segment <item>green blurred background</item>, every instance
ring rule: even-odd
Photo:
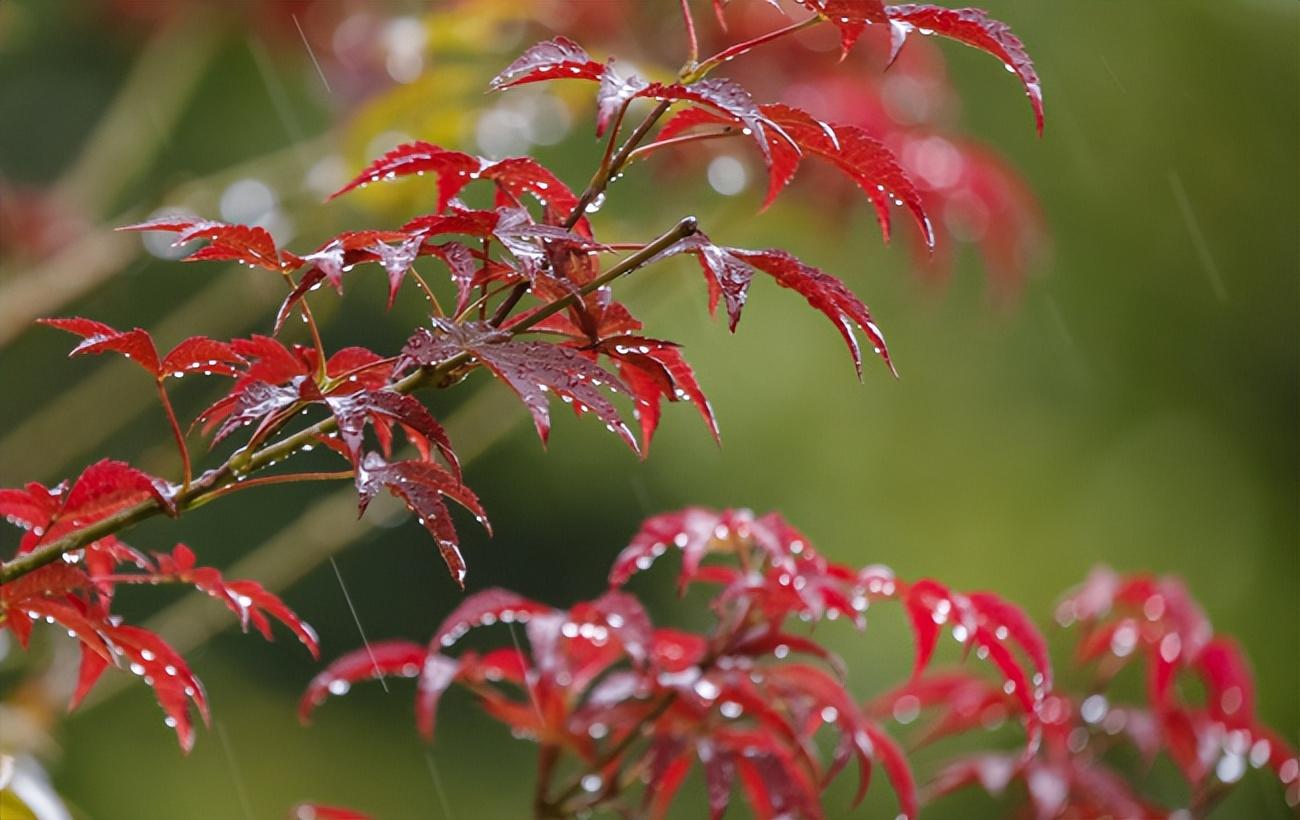
[[[682,341],[718,414],[726,446],[718,450],[690,408],[670,406],[649,460],[640,463],[597,425],[559,418],[547,453],[502,388],[456,390],[430,400],[471,459],[466,473],[493,517],[495,540],[462,523],[472,589],[501,584],[561,606],[599,591],[609,562],[646,514],[693,503],[782,510],[831,558],[1003,593],[1048,624],[1054,600],[1096,564],[1182,575],[1221,631],[1236,634],[1255,662],[1262,716],[1295,742],[1300,724],[1300,586],[1297,436],[1300,6],[1290,0],[1146,2],[991,0],[985,5],[1025,40],[1041,72],[1049,116],[1045,138],[1035,139],[1021,93],[993,60],[953,44],[942,47],[961,102],[960,128],[1002,152],[1040,198],[1050,239],[1014,305],[991,302],[976,255],[962,251],[948,286],[931,288],[916,278],[905,242],[884,249],[864,203],[831,221],[806,187],[759,216],[756,185],[732,198],[650,163],[622,180],[596,222],[603,239],[647,239],[689,211],[726,244],[784,247],[850,282],[887,332],[901,380],[872,365],[859,385],[835,332],[793,295],[759,282],[735,337],[707,316],[699,275],[683,262],[639,278],[625,296],[657,335]],[[26,327],[31,315],[74,313],[154,330],[165,345],[197,332],[225,336],[267,331],[280,288],[255,272],[167,262],[107,228],[171,205],[216,215],[233,182],[254,179],[226,207],[264,208],[299,251],[341,228],[391,223],[414,211],[418,183],[323,207],[319,193],[404,134],[475,151],[488,78],[544,30],[502,20],[532,14],[559,24],[577,3],[191,3],[178,18],[154,20],[157,3],[0,0],[0,173],[10,215],[35,220],[53,190],[77,206],[39,223],[55,237],[39,243],[11,217],[0,276],[0,486],[62,479],[104,454],[171,475],[176,465],[146,381],[123,362],[66,359],[67,337]],[[455,695],[445,699],[437,744],[426,750],[413,731],[410,682],[364,687],[322,709],[309,729],[295,722],[295,700],[318,667],[284,635],[273,645],[230,629],[224,613],[193,597],[156,624],[183,646],[212,700],[217,725],[183,758],[144,685],[104,680],[102,696],[54,727],[43,758],[59,792],[84,816],[109,819],[278,817],[301,798],[351,805],[385,818],[523,816],[531,790],[533,750]],[[361,644],[336,568],[369,638],[425,639],[460,597],[419,526],[387,506],[355,524],[346,488],[284,487],[252,494],[133,531],[127,540],[149,550],[187,541],[204,561],[269,582],[320,631],[327,659]],[[386,316],[378,281],[317,298],[328,343],[395,348],[420,317],[413,297]],[[880,610],[866,634],[830,629],[824,636],[849,661],[854,689],[865,696],[900,680],[912,653],[898,613]],[[594,163],[586,88],[535,99],[540,155],[577,187]],[[627,52],[639,61],[674,60],[675,2],[636,0],[584,38],[596,54]],[[50,639],[2,660],[0,683],[12,695],[25,670],[66,679],[65,647]],[[1215,817],[1287,816],[1276,784],[1253,772]],[[177,599],[167,590],[139,589],[120,598],[128,619],[154,618]],[[969,795],[938,803],[932,817],[999,817],[998,804]],[[641,585],[657,617],[682,619],[664,571]],[[176,400],[190,415],[213,397],[215,385],[184,384]],[[883,778],[873,790],[865,816],[893,816]],[[835,789],[827,811],[842,813],[849,793]],[[326,88],[303,39],[324,57]],[[860,60],[843,71],[879,71]]]

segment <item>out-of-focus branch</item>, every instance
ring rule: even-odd
[[[137,238],[107,230],[95,230],[28,272],[0,282],[0,347],[5,346],[28,327],[35,318],[56,312],[61,306],[83,294],[125,267],[136,257],[140,245]]]
[[[170,135],[219,46],[223,29],[212,16],[197,5],[184,14],[173,15],[144,48],[108,109],[89,136],[80,155],[55,186],[54,195],[83,214],[101,215],[114,206],[114,201],[137,175],[146,169]]]
[[[0,439],[0,484],[50,477],[51,473],[89,450],[152,406],[152,396],[145,390],[116,390],[125,374],[130,378],[138,377],[138,368],[130,362],[107,360],[96,371],[48,403]],[[247,329],[250,315],[274,304],[281,294],[272,279],[265,279],[266,287],[257,287],[258,274],[239,267],[220,275],[165,318],[154,330],[156,338],[179,340],[201,327],[208,336],[227,337]],[[0,317],[10,307],[0,286]],[[87,420],[86,407],[93,402],[96,408],[92,422]],[[3,343],[4,318],[0,318],[0,345]]]

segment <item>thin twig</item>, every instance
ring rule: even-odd
[[[183,478],[182,491],[188,490],[192,480],[192,468],[190,456],[183,433],[164,384],[164,376],[159,376],[156,380],[157,391],[179,453],[182,464]]]
[[[271,476],[264,476],[243,480],[238,480],[234,483],[222,486],[205,495],[202,501],[190,505],[189,509],[194,509],[213,500],[255,487],[304,481],[321,481],[344,480],[352,479],[354,475],[351,471],[335,471],[331,472],[315,472],[283,474]]]
[[[687,65],[692,66],[698,63],[699,55],[699,47],[695,24],[689,5],[689,0],[681,0],[680,4],[682,15],[684,19],[688,41],[688,58]]]
[[[733,127],[729,126],[720,131],[697,133],[657,141],[640,147],[629,154],[628,161],[629,163],[645,156],[654,151],[683,144],[709,140],[739,136],[741,131]]]
[[[693,81],[700,79],[717,66],[738,57],[759,46],[821,23],[825,19],[820,15],[815,15],[801,21],[729,47],[702,61],[698,65],[690,74],[688,80]]]

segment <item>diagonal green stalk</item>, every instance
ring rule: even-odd
[[[177,514],[200,506],[246,476],[281,460],[335,430],[334,418],[328,418],[275,442],[264,446],[250,454],[238,450],[223,465],[200,476],[173,497]],[[150,499],[0,564],[0,584],[11,582],[96,540],[120,531],[163,512],[163,507],[156,499]],[[686,217],[671,229],[637,252],[626,257],[593,281],[533,312],[509,329],[511,335],[521,334],[590,293],[642,267],[681,240],[697,232],[695,217]],[[427,386],[441,387],[450,375],[471,362],[470,354],[460,353],[435,366],[421,368],[395,383],[390,389],[400,393],[410,393]]]

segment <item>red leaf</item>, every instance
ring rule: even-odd
[[[1001,795],[1013,778],[1020,773],[1023,762],[1010,755],[979,754],[946,764],[927,785],[927,793],[931,799],[948,794],[966,786],[977,783],[991,795]]]
[[[901,816],[910,820],[917,817],[919,809],[915,781],[905,755],[901,749],[891,737],[867,721],[865,728],[874,750],[874,754],[881,760],[898,799]]]
[[[500,216],[492,235],[518,260],[524,264],[524,271],[531,278],[536,278],[554,253],[561,248],[568,250],[597,250],[605,248],[581,235],[558,226],[535,223],[529,213],[522,208],[503,207],[498,209]]]
[[[345,231],[326,242],[315,251],[301,258],[304,263],[312,266],[303,276],[298,285],[282,307],[277,324],[277,330],[288,312],[288,308],[306,293],[318,287],[322,278],[327,280],[341,293],[343,273],[356,264],[378,260],[379,256],[376,247],[387,242],[403,242],[411,238],[408,233],[400,231],[387,231],[366,230],[362,231]]]
[[[148,331],[138,328],[123,333],[97,321],[79,318],[56,318],[38,319],[40,323],[82,336],[84,340],[68,355],[97,354],[110,351],[118,353],[135,362],[157,378],[160,374],[160,361],[156,350]]]
[[[533,615],[555,612],[552,608],[531,600],[505,589],[489,588],[466,597],[443,621],[431,640],[429,649],[431,654],[451,646],[472,628],[498,623],[527,623]]]
[[[999,627],[1021,647],[1033,663],[1045,684],[1050,686],[1052,679],[1051,665],[1045,640],[1037,628],[1021,609],[990,593],[977,593],[969,594],[969,601],[980,616],[989,619],[996,634]]]
[[[654,630],[651,647],[651,659],[652,667],[660,672],[676,673],[698,665],[708,651],[708,644],[705,638],[695,634],[667,628],[662,628]]]
[[[913,676],[918,678],[928,664],[936,645],[941,628],[942,621],[935,618],[941,601],[951,610],[951,594],[947,588],[937,582],[923,578],[908,589],[904,602],[917,642],[917,650],[914,663]]]
[[[673,800],[694,763],[694,751],[688,747],[682,749],[665,761],[657,761],[652,767],[650,780],[646,787],[645,796],[649,804],[649,813],[652,818],[662,819],[667,816]]]
[[[371,816],[363,813],[344,808],[312,803],[302,803],[294,807],[290,814],[290,820],[371,820]]]
[[[1206,706],[1212,716],[1230,726],[1248,726],[1254,723],[1255,707],[1255,693],[1254,680],[1245,657],[1234,640],[1226,637],[1217,637],[1204,647],[1196,661],[1197,668],[1206,685]]]
[[[418,235],[405,239],[396,246],[381,242],[376,242],[368,249],[375,254],[387,274],[389,281],[389,290],[387,306],[391,309],[406,275],[410,271],[415,260],[418,256],[423,242],[423,237]]]
[[[637,533],[616,558],[609,574],[610,586],[622,586],[638,571],[649,569],[655,559],[664,554],[671,545],[681,549],[684,555],[682,572],[684,579],[693,567],[697,567],[715,534],[721,518],[717,512],[703,507],[691,507],[680,511],[654,516],[645,520]]]
[[[771,275],[781,286],[792,289],[801,294],[811,306],[818,310],[835,324],[850,350],[857,370],[861,378],[861,354],[853,331],[854,325],[866,335],[875,352],[896,375],[883,335],[872,319],[866,305],[838,279],[802,262],[784,251],[773,249],[755,252],[733,249],[731,253],[750,265]]]
[[[576,207],[579,200],[570,187],[532,157],[512,157],[485,165],[479,176],[494,182],[518,203],[526,193],[540,203],[566,216]]]
[[[490,87],[495,90],[502,90],[516,85],[554,79],[576,79],[597,80],[604,69],[604,64],[592,60],[580,46],[567,38],[560,36],[548,41],[537,43],[529,48],[491,81]]]
[[[664,251],[664,256],[687,252],[695,254],[707,278],[710,294],[710,309],[715,310],[719,294],[725,298],[731,331],[735,329],[748,296],[748,290],[755,270],[760,270],[772,276],[780,285],[797,291],[813,306],[834,322],[849,348],[861,376],[861,355],[853,330],[855,326],[864,332],[886,365],[896,374],[881,332],[872,319],[866,306],[839,280],[814,267],[806,265],[785,251],[774,249],[755,251],[717,246],[700,233]]]
[[[9,523],[26,530],[42,530],[34,533],[38,537],[44,535],[43,531],[63,503],[63,494],[66,490],[66,485],[61,485],[53,491],[36,482],[29,482],[24,489],[0,489],[0,513]]]
[[[736,645],[732,651],[736,654],[757,657],[776,655],[777,659],[787,657],[788,653],[795,652],[814,656],[826,662],[838,676],[843,677],[848,673],[843,660],[837,655],[810,638],[778,631],[766,631]]]
[[[179,378],[190,372],[200,372],[206,375],[218,375],[237,377],[240,373],[231,365],[242,365],[244,361],[229,344],[204,337],[191,337],[176,345],[164,358],[160,365],[161,374]]]
[[[422,736],[428,741],[432,741],[434,735],[436,711],[441,696],[454,681],[460,669],[460,662],[435,653],[429,653],[424,661],[419,675],[417,692],[416,707],[417,726]]]
[[[983,726],[990,717],[1006,713],[1009,697],[1001,687],[986,679],[966,672],[955,672],[916,678],[876,698],[870,703],[869,710],[875,717],[884,718],[907,714],[915,710],[934,707],[940,710],[938,715],[914,741],[916,747],[931,743],[944,737]],[[1065,710],[1069,708],[1062,703],[1061,708]]]
[[[360,390],[374,390],[386,386],[392,374],[394,361],[390,358],[385,358],[366,348],[353,346],[339,349],[326,360],[326,373],[332,379],[340,379],[346,374],[350,374],[345,382],[330,390],[330,396],[353,392]],[[306,348],[303,352],[310,367],[314,369],[317,359],[314,349]]]
[[[786,105],[769,105],[762,108],[763,114],[782,128],[803,151],[829,161],[859,186],[873,202],[884,239],[888,241],[891,234],[889,206],[892,198],[909,209],[916,221],[928,246],[934,246],[933,229],[915,185],[891,151],[861,128],[847,125],[829,125],[817,120],[801,110]],[[773,167],[783,171],[783,175],[773,174],[765,206],[770,203],[795,171],[793,167],[787,170],[777,162]],[[792,163],[797,168],[798,156],[793,156]]]
[[[649,86],[646,82],[636,75],[624,75],[618,69],[612,58],[604,67],[599,78],[599,88],[597,96],[597,121],[596,134],[598,138],[602,136],[617,113]]]
[[[83,642],[80,646],[80,661],[77,684],[68,704],[68,710],[72,711],[81,703],[93,687],[109,664],[109,660]]]
[[[433,172],[438,174],[439,201],[436,210],[442,211],[451,199],[470,181],[472,175],[480,169],[481,161],[476,157],[456,151],[451,151],[423,141],[401,144],[373,162],[355,178],[328,198],[333,199],[359,187],[363,187],[370,183],[415,174]]]
[[[50,619],[74,635],[84,649],[99,655],[106,660],[110,658],[109,647],[103,635],[104,625],[96,622],[79,608],[67,602],[43,597],[33,597],[20,601],[8,611],[9,617],[21,618],[25,616],[34,620],[41,618]]]
[[[685,251],[693,253],[705,275],[709,291],[709,309],[711,313],[715,312],[720,297],[724,298],[729,321],[729,329],[734,332],[748,297],[748,291],[754,272],[754,268],[738,258],[727,249],[713,244],[705,235],[697,234],[665,251],[665,256]]]
[[[273,639],[267,615],[275,618],[291,630],[315,657],[319,657],[319,640],[314,630],[300,618],[277,596],[255,581],[245,580],[226,581],[218,570],[210,567],[197,567],[194,552],[184,544],[176,544],[171,554],[157,554],[157,570],[146,577],[151,581],[168,580],[191,584],[201,591],[223,602],[239,619],[242,628],[247,631],[250,621],[268,641]]]
[[[401,230],[411,232],[422,232],[427,235],[450,234],[463,234],[483,238],[491,238],[501,218],[499,212],[483,210],[455,210],[446,214],[434,214],[417,217],[404,224]]]
[[[401,461],[388,463],[378,453],[366,454],[357,470],[357,485],[362,513],[380,489],[386,487],[394,495],[401,498],[433,537],[455,581],[463,588],[466,571],[464,560],[459,549],[459,540],[442,496],[451,498],[474,514],[481,525],[491,532],[486,516],[476,496],[458,478],[430,461]]]
[[[225,588],[237,607],[236,615],[246,611],[267,641],[271,639],[270,630],[263,613],[274,617],[290,630],[311,653],[314,658],[319,658],[319,639],[313,628],[304,621],[277,596],[267,590],[255,581],[247,580],[225,581]]]
[[[300,402],[311,402],[321,400],[321,395],[314,381],[308,376],[297,376],[289,385],[279,386],[256,381],[236,386],[234,393],[225,400],[212,406],[199,415],[198,420],[205,422],[205,429],[210,429],[219,419],[225,419],[213,437],[213,444],[219,443],[238,428],[260,422],[258,430],[269,424],[284,410]]]
[[[971,8],[954,9],[924,4],[901,4],[885,7],[894,35],[891,60],[896,56],[907,35],[913,28],[935,33],[987,52],[1003,62],[1007,70],[1017,75],[1024,87],[1033,109],[1037,131],[1041,135],[1044,123],[1041,85],[1033,65],[1022,43],[1005,24],[991,18],[983,10]]]
[[[0,608],[18,608],[27,600],[48,596],[59,597],[90,587],[92,583],[91,578],[83,571],[64,562],[57,562],[39,568],[8,583],[0,584]]]
[[[462,243],[450,241],[439,245],[426,245],[425,249],[442,260],[449,270],[451,278],[457,290],[456,314],[463,312],[469,303],[479,266],[471,250]]]
[[[576,605],[570,611],[570,621],[577,624],[594,623],[606,626],[635,664],[645,664],[654,650],[654,632],[648,614],[636,598],[618,590],[610,589],[593,601]]]
[[[363,427],[368,418],[378,425],[394,421],[404,426],[427,460],[429,442],[435,446],[448,464],[457,480],[461,479],[460,465],[444,428],[437,422],[420,401],[411,396],[387,390],[361,390],[356,392],[324,399],[337,421],[339,435],[354,463],[358,459],[363,443]]]
[[[174,505],[170,488],[162,480],[147,474],[123,462],[105,459],[86,468],[73,483],[62,506],[43,536],[47,540],[54,540],[66,534],[88,526],[125,509],[152,498],[166,511],[174,511]]]
[[[1200,740],[1192,719],[1186,710],[1179,708],[1168,708],[1160,712],[1159,717],[1166,749],[1188,783],[1195,786],[1203,780],[1208,771],[1208,763],[1200,754]]]
[[[821,14],[839,30],[841,39],[841,60],[845,57],[862,34],[867,24],[885,22],[887,19],[883,0],[799,0],[800,4],[811,11]]]
[[[768,142],[780,139],[798,149],[784,132],[783,128],[766,117],[747,90],[735,82],[724,79],[706,79],[689,85],[652,83],[636,93],[636,97],[672,101],[685,101],[706,105],[726,115],[746,129],[745,133],[753,138],[768,164],[772,163],[772,152]]]
[[[890,201],[907,207],[915,219],[927,246],[934,248],[933,228],[925,211],[920,192],[891,151],[860,128],[848,125],[832,125],[816,119],[800,109],[781,104],[760,106],[760,115],[776,129],[767,138],[769,188],[762,208],[767,208],[796,174],[803,152],[829,161],[859,186],[872,202],[885,240],[891,237]],[[727,125],[729,120],[711,112],[696,108],[683,111],[673,117],[659,132],[656,141],[671,139],[687,129],[706,124]]]
[[[791,816],[815,819],[823,816],[817,794],[817,787],[788,751],[778,744],[770,734],[755,732],[718,733],[714,736],[717,740],[726,742],[731,746],[743,789],[756,816],[765,820]]]
[[[211,243],[186,257],[184,261],[236,261],[250,267],[260,267],[277,272],[296,266],[302,261],[294,255],[278,251],[271,235],[263,228],[237,224],[230,224],[193,218],[173,216],[117,228],[121,231],[167,231],[179,233],[173,247],[200,239],[207,239]]]
[[[256,334],[248,339],[234,339],[231,344],[233,350],[239,355],[254,362],[244,372],[244,380],[265,382],[269,384],[285,384],[295,377],[309,375],[310,371],[302,359],[277,340],[271,337]]]
[[[394,640],[367,644],[363,649],[352,651],[335,660],[313,678],[299,702],[299,720],[305,724],[309,722],[313,711],[331,695],[345,695],[354,683],[388,676],[413,678],[419,675],[427,654],[424,647],[412,642]]]
[[[699,743],[699,753],[704,769],[708,802],[711,820],[720,820],[725,813],[730,801],[735,779],[735,764],[731,755],[714,749],[706,740]]]
[[[657,428],[661,417],[660,399],[663,395],[671,394],[671,388],[664,384],[662,376],[654,371],[639,368],[625,362],[619,365],[619,374],[634,396],[636,404],[633,414],[640,424],[642,437],[641,442],[642,453],[648,456],[650,443]]]
[[[660,417],[660,399],[671,401],[688,400],[696,406],[716,441],[720,444],[720,436],[712,408],[696,380],[693,370],[681,355],[680,348],[674,343],[637,336],[615,336],[602,339],[599,350],[619,362],[619,372],[635,398],[642,432],[642,450],[647,454]]]
[[[459,325],[435,318],[435,327],[442,332],[439,336],[426,329],[417,330],[402,351],[406,359],[419,365],[436,365],[461,352],[469,353],[516,393],[531,413],[537,431],[544,444],[549,437],[550,423],[548,391],[556,394],[580,414],[590,411],[623,439],[632,450],[638,451],[636,440],[614,406],[599,390],[604,386],[613,392],[631,395],[631,391],[615,376],[571,349],[544,342],[512,342],[508,333],[477,323]]]
[[[166,723],[175,730],[183,750],[187,752],[193,747],[195,737],[190,712],[191,704],[197,708],[205,723],[209,721],[208,703],[202,686],[189,669],[183,658],[153,632],[133,626],[119,625],[106,630],[108,637],[129,663],[130,671],[141,676],[154,691],[155,696],[166,715]]]

